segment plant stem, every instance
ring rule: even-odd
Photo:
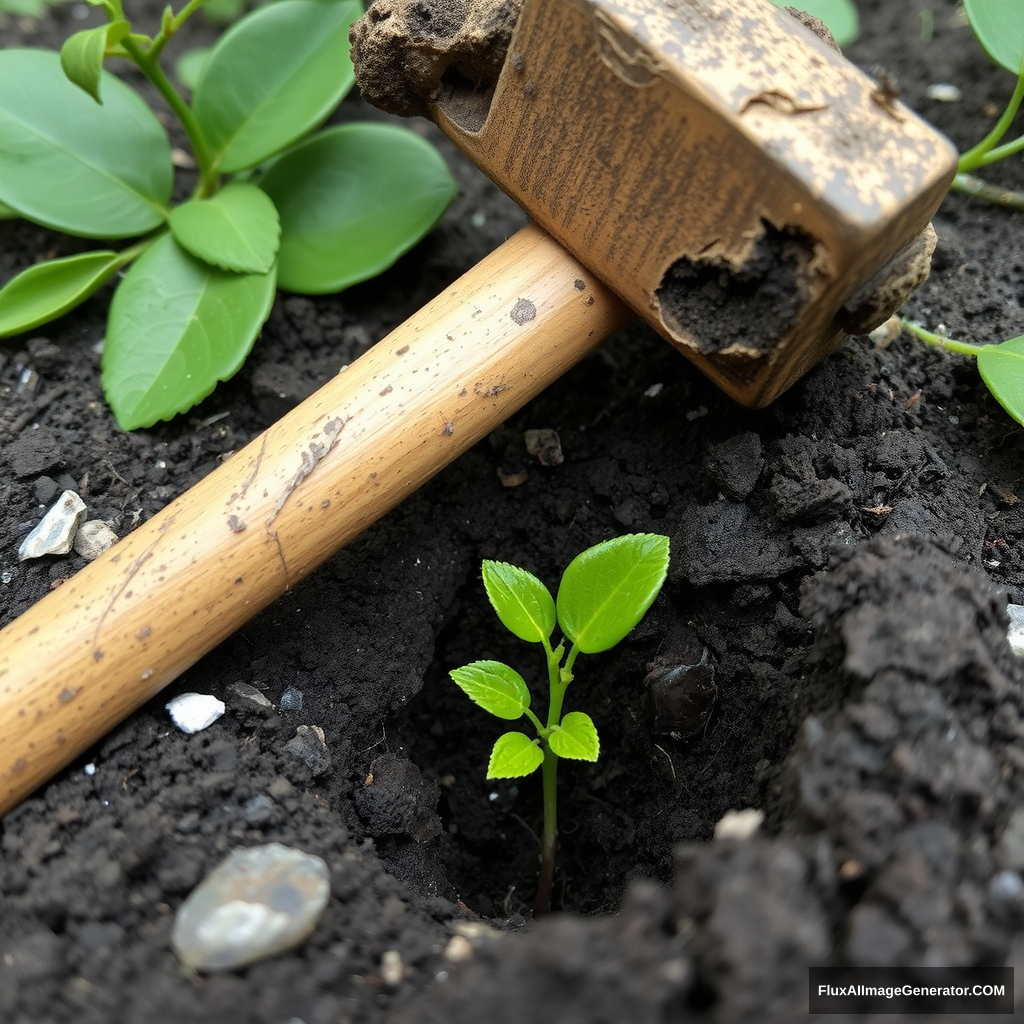
[[[1008,130],[1024,98],[1024,69],[1018,77],[1012,97],[991,131],[976,146],[959,156],[958,171],[963,172],[974,170],[986,163],[986,156],[997,144]]]
[[[557,773],[558,757],[547,746],[545,740],[544,759],[542,766],[543,810],[543,825],[540,848],[540,866],[537,891],[535,896],[534,915],[539,918],[550,912],[558,834],[557,829]]]
[[[952,182],[951,189],[968,195],[979,200],[1005,206],[1015,210],[1024,212],[1024,193],[998,187],[985,182],[971,174],[963,173],[958,173]]]
[[[929,331],[913,321],[901,319],[901,326],[911,334],[921,340],[951,352],[975,358],[984,346],[975,345],[949,338],[939,334]]]
[[[200,179],[196,194],[200,198],[208,197],[217,190],[218,177],[213,158],[200,126],[192,111],[167,77],[157,61],[132,38],[128,36],[121,41],[122,47],[132,60],[159,91],[180,121],[190,141],[200,172]]]
[[[168,31],[161,30],[159,34],[154,38],[150,53],[152,59],[156,60],[166,45],[185,21],[205,4],[208,0],[190,0],[179,13],[172,17]]]

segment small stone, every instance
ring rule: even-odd
[[[73,541],[79,527],[85,516],[86,506],[77,493],[67,489],[49,510],[38,524],[25,538],[19,548],[19,559],[23,561],[48,555],[67,555],[71,550]]]
[[[171,938],[175,952],[184,965],[207,972],[229,970],[246,965],[299,945],[314,931],[331,894],[327,864],[319,857],[279,844],[272,844],[233,851],[188,897],[176,915]]]
[[[991,898],[999,903],[1014,903],[1020,900],[1024,892],[1024,881],[1019,873],[1006,870],[998,873],[991,879],[988,885],[988,891]]]
[[[100,520],[88,520],[81,525],[74,539],[73,546],[75,552],[90,561],[94,560],[116,543],[119,538],[107,522]]]
[[[926,90],[926,94],[927,98],[938,102],[949,103],[959,102],[962,97],[961,90],[955,84],[945,83],[935,83],[928,86]]]
[[[272,708],[273,704],[261,691],[252,685],[241,682],[236,682],[230,686],[230,690],[243,700],[262,708]]]
[[[326,744],[323,730],[319,727],[302,725],[297,728],[295,736],[285,744],[285,750],[294,757],[303,762],[314,776],[319,776],[327,772],[331,766],[331,758]]]
[[[538,460],[542,466],[553,467],[562,464],[564,459],[560,438],[556,430],[548,428],[526,430],[523,434],[527,453]]]
[[[1024,605],[1008,604],[1007,609],[1009,620],[1009,624],[1007,636],[1010,647],[1014,654],[1024,657]]]
[[[730,810],[716,823],[714,831],[714,839],[719,840],[731,839],[738,840],[745,840],[754,834],[760,827],[764,819],[763,811],[751,808],[740,810]]]
[[[184,732],[191,734],[201,731],[217,721],[225,712],[225,704],[212,695],[193,693],[184,693],[171,700],[165,706],[176,726]]]
[[[289,711],[300,711],[303,707],[303,692],[293,687],[288,687],[281,695],[279,702],[280,710]]]
[[[265,794],[260,794],[249,799],[243,806],[242,810],[243,816],[248,823],[257,825],[266,823],[272,816],[275,808],[275,804],[272,798]]]
[[[902,333],[902,320],[897,314],[889,318],[869,333],[868,337],[878,351],[886,349]]]
[[[396,950],[387,950],[382,954],[381,963],[381,976],[384,982],[390,986],[397,986],[402,980],[404,973],[404,967],[400,953]]]
[[[452,936],[445,948],[444,955],[447,960],[452,963],[460,963],[465,962],[471,959],[473,955],[473,947],[470,941],[466,937],[457,934]]]

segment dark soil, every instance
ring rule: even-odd
[[[171,727],[161,696],[0,822],[0,1019],[8,1024],[163,1022],[619,1022],[792,1019],[806,1013],[808,964],[1024,964],[1024,898],[1004,871],[1024,869],[1024,849],[1003,831],[1024,800],[1024,665],[1005,644],[1005,603],[1024,598],[1024,434],[988,395],[971,363],[902,338],[884,350],[856,337],[764,413],[739,410],[646,328],[622,333],[187,673],[168,692],[214,692],[230,705],[220,722],[191,738]],[[463,193],[431,237],[377,281],[325,299],[281,298],[246,368],[191,414],[147,432],[120,433],[101,396],[96,346],[103,334],[104,296],[38,334],[0,348],[0,626],[81,567],[78,556],[19,564],[17,544],[65,484],[124,534],[182,492],[484,255],[523,222],[523,214],[446,146]],[[487,784],[483,766],[500,725],[470,705],[446,677],[449,669],[480,656],[507,659],[537,679],[534,650],[504,636],[481,591],[480,559],[492,556],[526,566],[552,584],[575,553],[604,538],[636,530],[669,533],[674,547],[670,580],[643,624],[614,652],[581,660],[570,700],[599,723],[604,753],[596,765],[565,764],[561,773],[562,850],[555,897],[564,914],[530,923],[540,811],[537,782]],[[173,915],[185,896],[233,847],[277,840],[326,858],[334,896],[315,934],[299,949],[226,976],[186,977],[168,946]],[[859,0],[864,31],[848,55],[896,76],[905,99],[964,147],[981,137],[1013,88],[1010,76],[991,66],[947,0]],[[1021,215],[951,196],[939,210],[933,276],[908,305],[910,315],[972,341],[1024,334],[1024,250]],[[684,663],[706,646],[719,692],[711,717],[688,739],[653,732],[647,667]],[[0,278],[76,244],[29,224],[2,224]],[[54,44],[85,23],[78,6],[58,8],[48,23],[3,22],[3,44]],[[332,765],[308,767],[284,749],[300,724],[323,728]],[[712,841],[714,825],[729,809],[763,809],[764,827],[748,840]],[[546,468],[526,456],[521,435],[530,427],[559,430],[566,461]],[[964,98],[946,106],[925,97],[930,82],[956,82]],[[1024,188],[1020,158],[990,171],[992,181]],[[231,690],[239,682],[261,689],[276,707],[261,710]],[[401,955],[401,980],[381,974],[385,951]],[[302,691],[302,710],[277,708],[286,688]],[[511,489],[498,477],[523,468],[529,479]],[[352,99],[340,117],[374,116]]]

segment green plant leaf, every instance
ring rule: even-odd
[[[517,778],[529,775],[537,769],[543,761],[544,755],[537,742],[521,732],[508,732],[499,737],[493,747],[488,764],[487,779]]]
[[[0,203],[0,219],[17,219],[20,215],[6,204]]]
[[[560,757],[594,762],[598,760],[600,745],[597,730],[590,716],[581,712],[570,712],[564,716],[560,724],[549,735],[547,741],[552,751]]]
[[[844,47],[855,40],[859,33],[859,15],[853,0],[772,0],[779,7],[794,6],[823,21],[840,47]]]
[[[279,0],[244,17],[228,30],[215,46],[193,93],[193,111],[214,153],[219,157],[219,171],[230,173],[255,166],[309,132],[328,116],[355,81],[349,56],[348,27],[363,13],[359,0]]]
[[[279,257],[279,285],[287,290],[308,294],[333,292],[375,276],[391,265],[432,228],[458,189],[440,154],[429,143],[406,129],[389,125],[359,123],[328,129],[295,147],[274,162],[259,182],[275,203],[281,217],[282,235]]]
[[[547,588],[536,576],[524,569],[502,562],[484,560],[482,568],[482,578],[487,595],[501,622],[516,636],[529,642],[539,643],[551,636],[556,624],[556,614],[554,600]]]
[[[81,303],[101,287],[123,264],[122,254],[112,251],[96,251],[38,263],[21,272],[0,288],[0,337],[21,333],[57,318]]]
[[[240,368],[272,306],[275,290],[274,274],[235,274],[217,269],[192,258],[168,235],[162,236],[134,263],[117,289],[112,302],[102,362],[103,389],[121,427],[128,430],[149,426],[190,408],[211,392],[218,381],[230,378]]]
[[[133,90],[105,71],[101,76],[104,104],[98,105],[63,75],[58,54],[49,51],[16,49],[0,51],[0,200],[30,220],[75,235],[93,238],[123,238],[151,231],[164,221],[171,194],[173,174],[169,140],[153,113]]]
[[[964,7],[970,24],[980,44],[992,60],[1017,76],[1024,68],[1024,5],[1018,0],[964,0]]]
[[[280,224],[276,209],[267,195],[255,185],[245,182],[231,182],[209,199],[192,200],[174,208],[170,216],[171,231],[178,243],[193,256],[222,269],[246,273],[267,273],[273,266],[280,239]]]
[[[247,7],[247,0],[208,0],[203,7],[203,13],[208,20],[219,24],[226,24],[237,20]]]
[[[669,562],[669,539],[663,535],[637,534],[611,539],[588,549],[576,556],[563,573],[556,600],[558,621],[566,637],[584,653],[596,653],[615,647],[639,622],[659,592],[666,576]]]
[[[530,705],[530,695],[527,685],[520,674],[510,667],[500,662],[484,660],[475,662],[454,670],[449,673],[454,682],[467,694],[472,701],[496,717],[507,720],[518,720]]]
[[[987,345],[980,350],[977,358],[979,373],[992,394],[1014,420],[1024,426],[1024,334],[995,345]]]
[[[188,90],[193,90],[208,62],[212,48],[206,47],[195,47],[182,53],[174,63],[174,73],[180,83]]]
[[[118,42],[131,31],[128,21],[122,19],[75,33],[66,40],[60,51],[61,66],[67,78],[82,89],[98,103],[102,102],[100,92],[101,76],[107,47]]]

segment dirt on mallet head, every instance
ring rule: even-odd
[[[867,333],[890,316],[926,277],[935,240],[929,221],[955,174],[956,152],[948,141],[843,57],[819,24],[758,0],[376,0],[351,33],[359,87],[367,99],[397,114],[425,114],[555,238],[731,396],[749,406],[766,406],[851,333]]]

